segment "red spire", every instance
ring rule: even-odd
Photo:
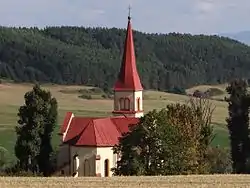
[[[131,91],[143,90],[140,80],[137,70],[136,65],[136,61],[134,47],[133,37],[133,33],[131,25],[131,18],[129,14],[128,21],[127,30],[124,48],[123,58],[117,82],[115,83],[114,90],[117,91]]]

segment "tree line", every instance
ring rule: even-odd
[[[0,27],[0,78],[13,80],[17,82],[31,82],[38,81],[41,83],[47,82],[61,84],[78,84],[89,85],[104,88],[111,88],[116,80],[121,62],[123,50],[123,45],[125,37],[125,29],[120,29],[69,27],[48,27],[44,29],[32,28],[16,28]],[[224,83],[235,77],[250,79],[249,65],[250,59],[250,47],[230,39],[216,36],[194,35],[173,33],[167,34],[147,34],[135,31],[134,34],[135,48],[138,68],[143,85],[145,89],[153,89],[167,91],[180,90],[198,84],[213,84]]]

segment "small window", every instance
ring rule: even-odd
[[[125,107],[125,103],[124,105],[125,101],[124,98],[120,98],[119,101],[120,106],[120,110],[123,110]]]
[[[120,106],[120,110],[125,111],[129,111],[130,109],[130,102],[129,98],[120,98],[119,100]]]
[[[140,107],[140,98],[141,97],[137,98],[137,110],[140,111],[141,110]]]
[[[84,164],[84,176],[90,176],[91,174],[91,170],[90,172],[91,169],[89,160],[85,159]]]
[[[125,98],[125,99],[124,103],[125,102],[124,106],[125,106],[124,110],[129,111],[130,109],[130,102],[129,98]]]

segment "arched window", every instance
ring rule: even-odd
[[[131,110],[130,109],[130,102],[129,98],[125,98],[124,104],[125,102],[124,106],[126,107],[124,109],[127,111]]]
[[[77,174],[78,176],[79,162],[79,158],[77,154],[73,156],[73,172]]]
[[[84,176],[90,176],[90,164],[88,159],[85,159],[84,164]]]
[[[105,177],[109,177],[109,161],[107,158],[104,162],[104,175]]]
[[[138,97],[137,100],[137,111],[140,111],[141,110],[140,103],[140,97]]]
[[[130,109],[130,99],[128,98],[120,98],[119,101],[120,106],[120,110],[125,111],[129,111]]]
[[[125,106],[124,102],[125,104],[125,102],[124,98],[120,98],[119,101],[120,106],[120,110],[124,110]]]

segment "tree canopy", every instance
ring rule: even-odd
[[[227,99],[228,105],[228,113],[229,117],[226,119],[231,143],[231,155],[233,163],[233,167],[234,173],[245,173],[249,172],[249,168],[246,163],[249,161],[250,153],[250,142],[249,137],[250,133],[249,128],[249,114],[250,100],[250,96],[247,90],[248,86],[247,81],[240,79],[236,79],[230,83],[230,84],[226,89],[229,95]]]
[[[69,27],[48,27],[44,29],[32,28],[14,28],[0,27],[0,77],[14,80],[20,82],[31,82],[36,81],[69,84],[81,84],[102,87],[112,87],[117,76],[121,62],[121,58],[123,51],[123,44],[125,37],[125,29],[120,29]],[[171,33],[169,34],[147,34],[135,31],[134,34],[135,47],[137,58],[137,63],[143,86],[147,89],[171,90],[174,88],[185,88],[197,84],[210,84],[225,83],[235,76],[250,79],[250,72],[248,71],[250,67],[250,47],[229,39],[216,36],[195,35]]]
[[[197,99],[201,101],[191,101],[190,104],[172,104],[159,111],[153,110],[140,119],[140,122],[136,125],[131,127],[131,131],[123,135],[118,145],[114,147],[114,152],[121,156],[117,163],[117,167],[113,169],[115,175],[166,175],[189,174],[194,174],[207,173],[211,172],[212,166],[209,159],[210,152],[209,154],[210,143],[213,137],[213,130],[211,126],[211,120],[212,108],[206,101],[202,102],[203,99]]]
[[[51,144],[51,140],[52,134],[56,124],[57,118],[57,103],[56,99],[51,96],[51,93],[40,88],[40,86],[36,84],[31,91],[27,92],[24,97],[25,101],[25,104],[19,108],[18,117],[19,117],[18,124],[16,128],[17,139],[15,147],[15,153],[18,160],[19,167],[21,170],[34,172],[35,173],[43,173],[46,177],[50,174],[52,170],[52,166],[51,162],[53,149]]]

